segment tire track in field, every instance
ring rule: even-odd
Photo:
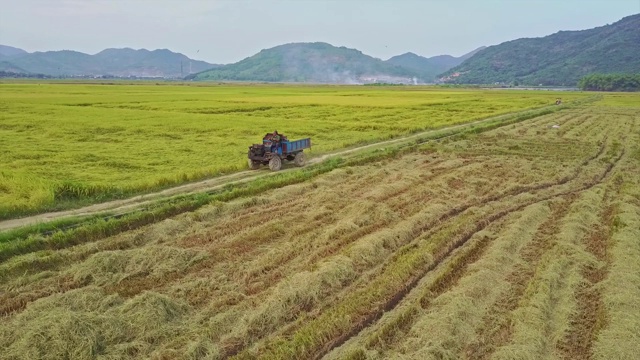
[[[614,206],[610,204],[604,208],[600,215],[601,225],[586,241],[586,249],[597,259],[607,266],[601,268],[587,267],[582,272],[583,277],[588,281],[581,284],[576,293],[577,312],[570,319],[570,325],[565,337],[558,345],[559,352],[567,359],[592,359],[592,347],[598,332],[604,324],[604,319],[605,306],[598,285],[607,275],[610,264],[607,254],[607,249],[612,235],[614,218],[616,210]]]
[[[342,345],[351,338],[355,336],[364,329],[372,325],[381,318],[384,313],[389,312],[398,306],[408,293],[413,290],[426,275],[435,270],[442,264],[450,258],[454,251],[463,247],[474,235],[483,230],[490,224],[504,217],[513,212],[518,211],[537,202],[531,202],[492,214],[482,219],[478,219],[478,223],[471,230],[464,233],[452,242],[443,247],[436,252],[431,263],[422,270],[389,299],[381,306],[368,316],[359,322],[348,332],[334,339],[328,343],[319,351],[313,355],[312,359],[318,359],[329,353],[332,350]],[[469,263],[465,263],[461,268],[452,269],[453,274],[448,277],[444,276],[434,289],[438,295],[443,293],[453,286],[462,275]],[[471,260],[479,258],[489,242],[478,242],[478,245],[483,245],[471,249],[469,253],[464,254],[462,258],[466,258]],[[428,308],[431,299],[430,296],[423,296],[420,301],[423,308]],[[448,228],[444,226],[438,229],[434,234]],[[480,253],[474,256],[474,250]],[[545,198],[539,201],[549,200]]]
[[[340,346],[365,328],[370,326],[381,318],[384,313],[393,310],[403,299],[410,291],[414,289],[422,278],[439,266],[456,250],[465,245],[474,235],[482,230],[492,223],[504,217],[513,212],[521,210],[528,206],[555,198],[561,196],[571,195],[589,189],[598,184],[605,179],[624,154],[624,148],[615,160],[607,165],[603,173],[585,184],[574,189],[562,191],[558,193],[544,196],[538,199],[530,201],[524,203],[490,215],[480,220],[472,230],[464,233],[454,241],[449,243],[434,254],[433,261],[402,287],[402,289],[389,299],[381,306],[360,321],[354,324],[350,331],[326,343],[320,350],[313,354],[312,358],[318,359],[327,354],[332,350]],[[546,184],[542,187],[534,186],[539,190],[551,188],[565,183],[570,180],[562,181],[556,184]],[[452,217],[459,214],[465,210],[459,210],[453,209],[450,213]],[[604,150],[603,146],[598,153],[593,159],[597,158]],[[451,280],[457,281],[457,277],[452,275]],[[446,291],[447,285],[442,291]],[[593,161],[588,159],[586,162]],[[483,249],[485,246],[478,248]]]
[[[421,295],[417,299],[420,309],[428,309],[431,305],[432,301],[456,286],[460,280],[466,275],[468,267],[477,261],[482,258],[492,241],[491,237],[485,236],[474,241],[469,241],[478,233],[473,233],[469,238],[466,243],[459,248],[451,252],[451,255],[441,261],[440,265],[436,266],[432,272],[439,272],[435,279],[420,289]],[[392,320],[391,325],[387,325],[383,327],[373,335],[370,336],[366,342],[367,348],[374,348],[383,353],[390,348],[406,335],[418,319],[416,308],[412,306],[405,312],[396,317],[396,321]],[[492,225],[500,221],[499,219],[492,223]],[[400,301],[396,306],[400,306]]]
[[[535,274],[536,268],[544,253],[553,247],[552,237],[558,230],[560,220],[565,217],[569,210],[570,205],[575,201],[576,196],[567,196],[560,202],[551,204],[552,211],[548,219],[540,225],[532,240],[520,253],[520,257],[525,260],[524,264],[517,265],[506,280],[511,284],[508,292],[498,299],[488,313],[479,329],[475,342],[467,345],[463,351],[465,358],[480,360],[489,358],[497,348],[508,343],[511,338],[512,326],[508,314],[515,310],[529,283]]]
[[[477,225],[456,240],[436,253],[433,266],[428,269],[421,278],[414,279],[416,286],[419,281],[430,272],[435,271],[448,264],[456,264],[439,276],[423,290],[424,295],[419,297],[419,304],[421,308],[426,310],[431,306],[431,302],[441,295],[453,288],[465,274],[468,267],[479,260],[491,243],[490,238],[486,237],[480,239],[472,243],[468,243],[473,237],[488,226],[496,223],[511,214],[538,203],[549,200],[556,196],[564,196],[553,194],[544,198],[526,203],[490,214],[482,218],[475,220]],[[412,323],[418,319],[413,318],[403,323],[403,327],[408,331]],[[400,304],[400,300],[397,303],[385,309],[385,313],[391,311]],[[413,282],[407,287],[410,287],[409,291],[413,290]],[[386,344],[386,347],[393,344]],[[447,230],[445,226],[443,230]]]
[[[421,304],[423,308],[428,307],[429,300],[432,299],[445,292],[457,283],[460,278],[469,264],[465,260],[470,260],[473,262],[481,256],[475,253],[481,254],[487,245],[482,245],[482,242],[476,242],[473,247],[459,256],[463,263],[462,267],[455,268],[450,275],[445,274],[445,276],[438,279],[432,286],[435,285],[431,293],[427,293],[421,300]],[[570,196],[573,198],[577,193],[588,189],[600,183],[620,160],[624,154],[624,148],[614,162],[608,165],[603,173],[595,179],[587,184],[576,189],[563,192],[546,197],[536,202],[549,200],[557,196]],[[605,149],[605,141],[603,141],[598,152],[591,157],[583,161],[581,165],[585,166],[602,155]],[[410,327],[410,323],[415,320],[413,316],[405,316],[402,328],[406,329]],[[471,238],[475,233],[462,237],[463,244]],[[575,179],[581,171],[579,167],[570,179]],[[492,222],[498,220],[491,217],[483,221]],[[486,225],[479,224],[478,229],[484,229]],[[559,182],[559,184],[565,183],[569,180],[565,179]],[[523,293],[526,286],[521,286],[521,292]],[[533,204],[523,204],[523,208]],[[513,306],[517,306],[517,296]],[[503,217],[499,212],[497,218]],[[458,260],[453,260],[454,263],[458,263]],[[568,205],[561,207],[566,209]],[[385,312],[391,309],[385,308]],[[341,343],[345,342],[349,339],[345,339]],[[540,252],[540,256],[544,252]],[[574,200],[570,200],[569,203]]]
[[[515,310],[528,285],[533,278],[538,264],[544,253],[552,247],[551,238],[559,231],[558,224],[566,215],[570,205],[575,199],[575,194],[589,189],[601,183],[610,173],[613,168],[620,160],[624,154],[624,148],[613,163],[609,164],[602,175],[594,182],[587,186],[566,195],[572,196],[554,207],[552,216],[539,229],[534,241],[524,249],[522,257],[527,264],[519,267],[510,275],[509,281],[512,285],[510,292],[503,297],[497,302],[482,326],[476,342],[466,347],[465,356],[470,359],[489,359],[496,349],[509,343],[512,335],[513,325],[509,320],[508,314]],[[581,358],[588,350],[593,339],[592,335],[596,327],[597,313],[590,312],[599,309],[602,305],[593,286],[583,290],[586,302],[580,303],[580,312],[576,317],[576,326],[587,326],[587,331],[574,327],[573,330],[579,334],[569,335],[574,338],[580,338],[583,342],[572,341],[562,346],[565,353],[569,355],[568,358]],[[587,278],[596,283],[603,279],[602,269],[586,269]],[[602,251],[602,240],[598,234],[594,234],[595,238],[590,239],[591,247],[595,251]],[[605,255],[600,254],[599,258]]]
[[[569,319],[570,324],[564,339],[556,346],[565,359],[591,359],[593,355],[592,348],[598,333],[605,324],[605,307],[599,285],[607,276],[611,262],[607,252],[610,245],[610,240],[613,235],[614,225],[617,209],[615,202],[621,190],[622,182],[614,180],[605,194],[603,202],[603,207],[599,215],[599,225],[586,240],[584,244],[586,251],[593,255],[604,267],[590,266],[582,269],[582,275],[586,282],[581,283],[575,295],[577,307],[577,312]],[[622,131],[620,137],[622,143],[626,140],[627,134],[632,133],[637,124],[633,121],[629,124],[627,132]]]
[[[438,297],[453,289],[457,285],[460,280],[468,274],[468,268],[482,258],[492,243],[499,235],[487,235],[473,239],[478,233],[474,233],[463,246],[453,252],[451,256],[443,261],[441,265],[434,269],[434,277],[420,287],[419,294],[414,295],[412,302],[417,302],[418,305],[413,305],[408,308],[411,309],[418,307],[427,311]],[[369,335],[369,340],[366,345],[370,348],[374,347],[379,351],[385,351],[395,346],[398,342],[404,338],[404,334],[409,332],[412,328],[414,323],[421,319],[418,317],[409,317],[404,314],[398,315],[403,322],[401,335],[394,334],[391,341],[378,341],[380,329]],[[492,226],[496,226],[500,228],[500,224],[507,217],[512,214],[517,214],[517,212],[512,212],[497,220],[492,222],[485,227]],[[382,327],[382,333],[388,328],[397,328],[393,319]],[[523,210],[530,206],[536,205],[535,203],[530,205],[524,204]]]

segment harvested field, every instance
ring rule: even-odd
[[[639,352],[640,242],[640,109],[637,95],[608,95],[599,102],[583,105],[476,134],[422,144],[393,158],[339,168],[302,183],[268,191],[253,197],[221,202],[119,235],[52,250],[37,251],[11,257],[0,265],[0,344],[7,359],[36,358],[275,359],[622,359],[633,358]]]

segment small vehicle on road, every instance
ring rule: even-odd
[[[272,171],[277,171],[281,169],[283,160],[293,161],[296,166],[305,166],[306,160],[303,150],[311,148],[311,139],[307,138],[291,141],[285,136],[275,131],[272,133],[268,133],[264,136],[261,144],[254,144],[249,147],[248,156],[248,160],[249,168],[253,170],[259,169],[260,165],[268,165]]]

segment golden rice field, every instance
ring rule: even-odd
[[[83,204],[132,195],[247,168],[246,154],[248,146],[261,140],[263,135],[276,129],[293,139],[311,136],[313,142],[312,155],[416,132],[551,104],[559,94],[551,92],[442,89],[424,87],[380,87],[239,85],[197,86],[143,83],[138,85],[126,84],[38,83],[0,83],[0,219],[49,210],[73,207]],[[586,96],[580,93],[562,93],[565,103]]]
[[[640,349],[640,95],[607,95],[601,100],[462,138],[427,143],[396,157],[336,169],[303,183],[264,192],[258,196],[217,203],[142,228],[102,239],[14,256],[0,264],[0,346],[6,359],[573,359],[635,359]]]

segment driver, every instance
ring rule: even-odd
[[[271,152],[275,152],[277,151],[278,143],[280,142],[281,138],[277,131],[278,130],[275,130],[272,135],[271,138],[272,144],[271,148]]]

